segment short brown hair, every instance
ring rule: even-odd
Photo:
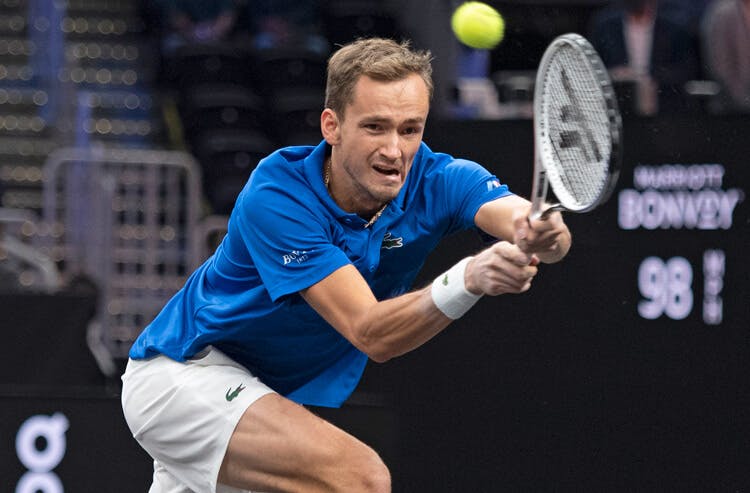
[[[352,102],[354,87],[361,76],[365,75],[377,81],[394,81],[401,80],[412,74],[417,74],[424,80],[431,100],[433,92],[432,69],[432,54],[428,51],[412,51],[409,41],[397,42],[391,39],[375,38],[357,40],[342,47],[332,55],[328,62],[325,107],[332,109],[343,119],[345,106]]]

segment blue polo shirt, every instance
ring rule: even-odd
[[[139,359],[161,354],[182,362],[211,344],[237,361],[277,392],[301,404],[338,407],[346,400],[359,382],[368,358],[343,337],[302,299],[298,292],[314,284],[346,264],[354,264],[380,300],[407,292],[427,257],[442,238],[460,230],[474,227],[473,217],[482,204],[510,193],[495,177],[477,163],[433,152],[423,142],[401,191],[370,228],[360,216],[343,211],[331,198],[322,179],[322,165],[326,152],[326,144],[282,148],[261,161],[242,190],[229,220],[227,234],[214,254],[201,265],[135,341],[129,357]]]

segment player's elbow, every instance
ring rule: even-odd
[[[395,355],[391,353],[382,351],[372,352],[367,353],[370,360],[371,360],[377,363],[384,363],[392,359]]]
[[[372,331],[363,330],[358,333],[356,344],[357,348],[368,356],[369,359],[377,363],[384,363],[397,356],[392,349],[386,342],[383,337],[376,336]]]
[[[380,363],[389,360],[392,356],[387,347],[382,329],[379,325],[380,318],[373,315],[372,311],[367,311],[360,314],[362,316],[350,318],[347,326],[338,330],[347,337],[350,343],[363,353],[371,360]]]
[[[372,340],[373,341],[364,342],[359,345],[359,348],[367,355],[369,359],[377,363],[385,363],[397,355],[382,341]]]

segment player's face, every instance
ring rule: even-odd
[[[341,180],[335,185],[338,193],[333,197],[349,212],[369,213],[396,197],[403,185],[420,145],[429,108],[429,97],[426,85],[419,75],[413,74],[402,80],[389,82],[377,81],[365,76],[361,77],[355,86],[353,101],[346,108],[344,118],[336,117],[337,127],[334,140],[328,139],[333,146],[333,158],[335,165],[344,171],[335,173],[336,180]],[[341,204],[342,200],[350,203]]]

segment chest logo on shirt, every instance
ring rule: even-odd
[[[283,260],[283,265],[287,265],[293,262],[301,263],[307,260],[309,256],[307,251],[298,251],[294,250],[285,255],[282,256]]]
[[[381,245],[381,249],[386,249],[399,248],[403,247],[403,237],[394,238],[390,232],[387,232],[384,237]]]

